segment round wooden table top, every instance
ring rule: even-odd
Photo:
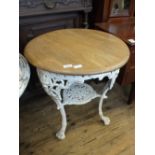
[[[87,29],[64,29],[62,30],[58,30],[41,35],[35,38],[28,43],[24,51],[25,56],[31,64],[38,68],[52,72],[57,73],[73,75],[84,75],[97,74],[112,71],[121,67],[126,63],[129,57],[129,50],[126,44],[122,40],[118,38],[113,35],[100,31]]]

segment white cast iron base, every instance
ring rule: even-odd
[[[108,97],[106,95],[109,90],[112,89],[119,72],[119,69],[111,72],[99,74],[97,75],[89,75],[75,76],[58,74],[49,72],[39,69],[37,69],[37,72],[42,85],[46,93],[50,96],[51,96],[57,105],[57,109],[61,111],[60,112],[62,117],[62,122],[61,129],[57,132],[56,136],[60,139],[64,139],[65,137],[65,133],[67,125],[66,113],[65,110],[64,106],[67,105],[80,105],[85,104],[89,102],[93,99],[97,97],[100,97],[99,106],[99,115],[101,119],[104,123],[105,125],[109,125],[111,120],[107,117],[103,115],[102,108],[103,100]],[[85,82],[85,81],[95,79],[103,80],[106,77],[108,77],[108,81],[104,87],[102,94],[98,94],[91,86],[86,83]]]
[[[30,78],[30,69],[27,61],[23,55],[19,54],[19,98],[20,98],[27,86]]]

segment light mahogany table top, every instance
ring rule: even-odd
[[[84,75],[97,74],[112,71],[121,67],[126,63],[129,57],[129,50],[126,44],[120,39],[110,34],[103,32],[95,30],[85,29],[65,29],[61,30],[58,30],[47,33],[35,38],[28,43],[25,49],[24,54],[25,56],[31,64],[38,68],[52,72],[57,73],[73,75]]]

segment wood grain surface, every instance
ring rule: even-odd
[[[57,110],[56,105],[49,96],[45,95],[39,95],[35,97],[25,101],[20,104],[19,118],[20,124],[20,146],[19,154],[22,155],[135,155],[134,148],[134,125],[134,104],[128,105],[126,103],[127,98],[124,94],[122,90],[119,85],[115,85],[112,91],[108,94],[109,98],[104,102],[103,109],[105,115],[109,116],[111,120],[111,124],[109,126],[105,126],[98,115],[98,99],[94,100],[89,104],[78,106],[66,106],[68,124],[66,136],[66,139],[62,141],[58,140],[55,135],[56,131],[60,128],[61,118],[60,112]],[[102,91],[103,84],[99,85]]]
[[[111,71],[119,68],[123,66],[127,61],[129,57],[129,50],[125,43],[120,39],[110,34],[103,32],[95,30],[85,29],[65,29],[61,30],[58,30],[44,34],[30,41],[27,45],[24,51],[25,56],[31,64],[38,68],[46,70],[52,72],[65,74],[78,75],[96,74]]]

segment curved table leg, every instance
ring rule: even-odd
[[[61,106],[59,110],[60,110],[61,115],[62,119],[61,117],[62,121],[60,130],[56,133],[57,138],[60,139],[64,139],[65,137],[65,133],[67,125],[66,113],[65,110],[64,106]]]
[[[106,116],[103,115],[102,107],[103,103],[103,100],[107,98],[106,94],[109,89],[108,83],[105,87],[105,88],[99,102],[99,115],[101,119],[104,123],[105,125],[109,125],[110,123],[110,118]]]
[[[108,98],[107,97],[106,95],[109,90],[112,89],[113,86],[119,73],[119,70],[118,70],[114,72],[113,72],[111,77],[108,81],[104,87],[103,92],[100,99],[99,104],[99,115],[101,119],[104,123],[105,125],[109,125],[110,123],[110,118],[104,115],[102,109],[102,107],[104,99]]]

